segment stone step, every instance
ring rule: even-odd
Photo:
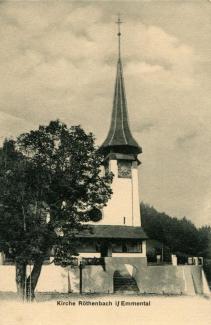
[[[117,276],[119,277],[114,277],[114,292],[121,292],[126,291],[135,292],[139,292],[139,290],[136,281],[133,277],[129,276]]]

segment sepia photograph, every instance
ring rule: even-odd
[[[74,0],[2,0],[0,4],[0,260],[0,324],[5,325],[36,325],[103,324],[114,322],[121,325],[132,323],[144,325],[187,324],[207,325],[211,320],[211,93],[211,0],[113,0],[80,1]]]

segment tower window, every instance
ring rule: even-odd
[[[123,217],[123,223],[125,226],[126,222],[126,217]]]

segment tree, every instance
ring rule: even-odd
[[[0,248],[10,255],[15,261],[17,290],[19,297],[24,298],[24,292],[29,299],[33,299],[34,293],[44,260],[53,249],[54,253],[54,262],[63,266],[70,264],[73,255],[77,255],[75,233],[87,227],[85,222],[90,221],[93,212],[105,206],[112,193],[110,186],[112,179],[112,174],[101,175],[101,169],[103,158],[99,153],[94,143],[94,138],[92,134],[86,134],[80,126],[69,127],[58,121],[53,121],[47,126],[40,126],[38,130],[20,135],[16,140],[6,140],[0,153]],[[26,267],[29,262],[33,265],[31,273],[26,280]]]
[[[200,255],[205,257],[206,258],[211,259],[211,226],[206,225],[201,227],[200,227],[198,231],[199,231],[199,247]]]
[[[179,219],[168,216],[167,214],[158,212],[155,208],[141,202],[142,222],[143,226],[149,238],[157,240],[169,247],[171,253],[178,255],[193,256],[199,256],[208,257],[209,253],[209,247],[211,240],[211,231],[209,226],[205,226],[198,229],[196,227],[191,221],[186,218]]]

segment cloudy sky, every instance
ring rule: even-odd
[[[0,1],[0,37],[1,41],[0,54],[0,142],[5,137],[14,137],[21,133],[58,118],[70,125],[80,125],[95,134],[98,145],[104,140],[109,128],[116,66],[117,45],[115,20],[118,12],[122,13],[122,47],[126,88],[130,123],[134,136],[143,148],[140,183],[141,200],[155,206],[159,211],[163,211],[179,218],[185,216],[193,221],[196,225],[211,224],[211,97],[210,93],[211,81],[211,22],[211,1],[207,0],[120,1],[58,1]]]

